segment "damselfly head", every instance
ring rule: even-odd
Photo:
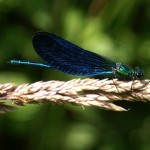
[[[142,70],[138,67],[135,67],[135,73],[134,71],[135,77],[136,79],[140,79],[143,78],[144,74]]]

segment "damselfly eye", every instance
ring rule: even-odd
[[[142,78],[143,77],[143,73],[137,73],[136,76],[138,79]]]
[[[144,75],[142,70],[138,67],[136,67],[135,70],[135,75],[137,79],[141,79],[143,76]]]

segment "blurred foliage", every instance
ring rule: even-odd
[[[110,0],[62,0],[0,0],[0,26],[1,30],[0,37],[0,65],[1,69],[0,80],[3,83],[9,82],[20,83],[33,82],[41,80],[68,80],[74,78],[73,76],[64,74],[54,70],[41,68],[20,66],[12,66],[6,62],[11,59],[21,59],[35,61],[42,61],[35,52],[32,46],[32,37],[36,31],[46,31],[54,33],[84,48],[111,58],[118,62],[122,62],[132,67],[139,66],[144,70],[145,78],[149,78],[150,71],[149,67],[150,63],[150,1],[146,0]],[[20,107],[20,109],[0,116],[0,149],[4,150],[8,149],[35,150],[51,150],[55,149],[70,150],[91,150],[95,149],[100,150],[124,150],[128,149],[145,150],[150,150],[150,105],[147,103],[127,103],[120,104],[132,109],[124,113],[113,112],[101,110],[97,108],[91,108],[85,107],[85,109],[76,106],[54,105],[29,105],[25,107]]]

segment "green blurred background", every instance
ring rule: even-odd
[[[32,46],[32,38],[36,31],[47,31],[58,35],[84,48],[111,58],[118,62],[122,62],[132,67],[139,66],[144,70],[145,78],[149,78],[150,68],[149,70],[150,60],[150,0],[102,0],[47,0],[0,0],[0,66],[1,70],[0,77],[0,82],[3,83],[11,82],[20,84],[23,83],[32,83],[41,80],[71,80],[73,76],[64,74],[54,70],[49,69],[24,66],[12,66],[6,62],[11,59],[20,59],[43,62],[35,52]],[[127,108],[131,108],[130,111],[121,113],[102,110],[98,108],[90,107],[83,109],[79,106],[61,105],[28,105],[25,107],[19,107],[19,110],[0,115],[0,150],[14,149],[27,150],[55,150],[59,149],[66,150],[126,150],[134,149],[139,150],[150,150],[150,103],[133,103],[125,102],[120,104]]]

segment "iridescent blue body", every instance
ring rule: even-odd
[[[141,69],[137,67],[133,70],[121,63],[118,63],[114,62],[107,58],[89,51],[81,48],[74,44],[55,35],[47,32],[38,32],[33,38],[33,46],[38,55],[46,62],[46,64],[34,62],[19,60],[10,60],[9,62],[12,64],[17,64],[28,65],[44,67],[53,68],[68,74],[80,76],[102,76],[110,78],[115,78],[131,80],[136,79],[143,77],[143,73]]]

